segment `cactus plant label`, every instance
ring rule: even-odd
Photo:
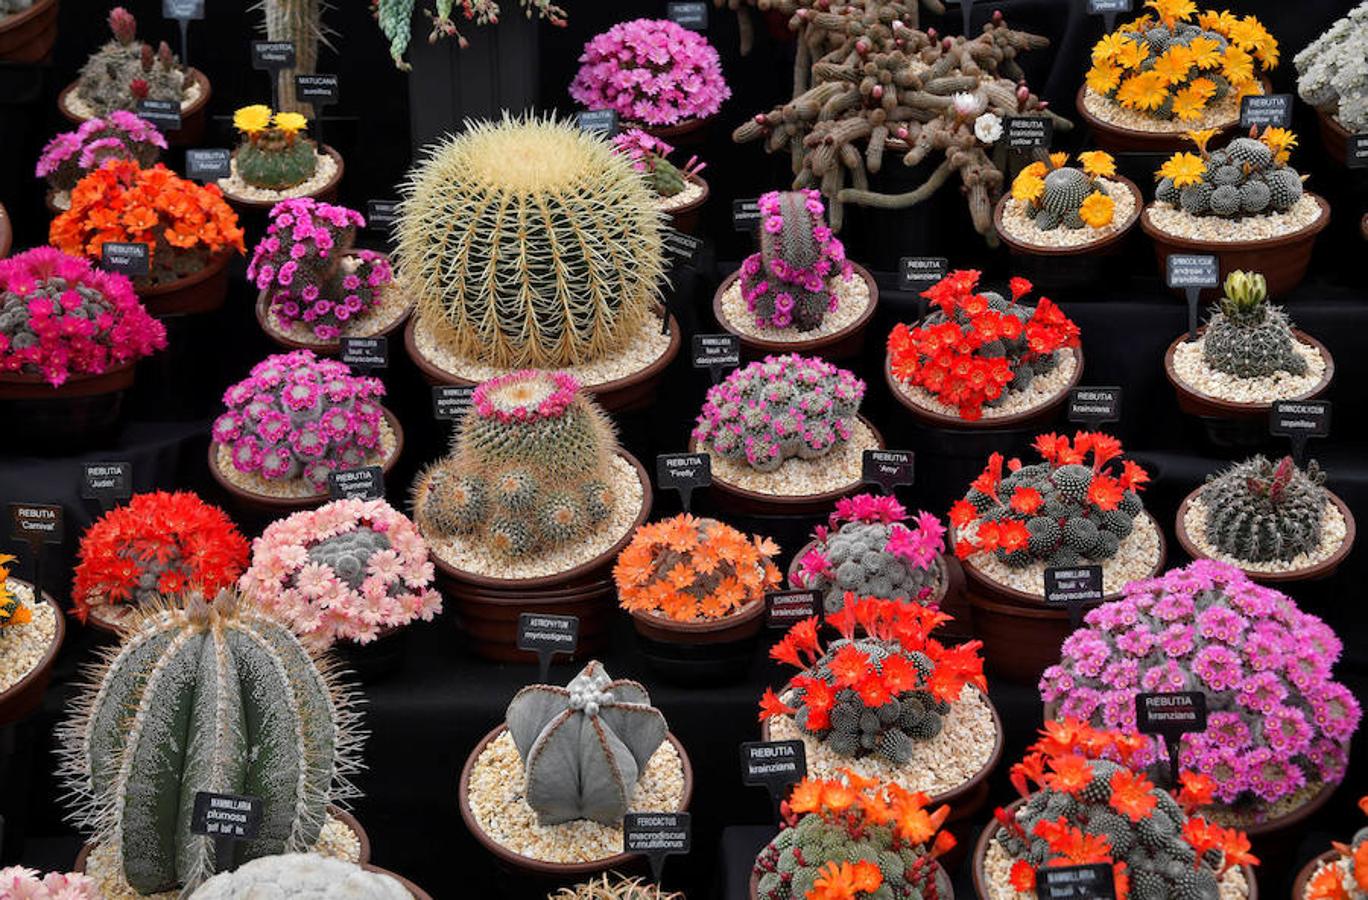
[[[546,682],[552,658],[557,652],[572,656],[578,645],[580,619],[576,616],[532,613],[520,613],[515,644],[519,650],[535,653],[538,657],[539,667],[539,681]]]
[[[171,131],[178,130],[181,126],[181,104],[175,100],[159,100],[147,98],[137,101],[136,114],[154,124],[163,131]]]
[[[1170,289],[1184,289],[1189,313],[1188,341],[1197,340],[1198,317],[1198,302],[1201,289],[1217,287],[1220,283],[1219,266],[1215,255],[1171,254],[1166,259],[1166,282]]]
[[[253,40],[251,46],[252,65],[255,69],[275,72],[284,69],[294,68],[296,64],[296,50],[294,42],[286,41]]]
[[[367,227],[373,230],[382,230],[388,233],[397,219],[397,214],[398,201],[386,199],[372,199],[367,201]]]
[[[1178,758],[1182,734],[1206,732],[1207,726],[1207,695],[1200,691],[1182,692],[1142,692],[1136,694],[1136,730],[1142,734],[1158,735],[1164,740],[1169,760],[1169,785],[1177,785]]]
[[[1118,13],[1129,12],[1133,9],[1132,0],[1087,0],[1087,8],[1089,13],[1103,16],[1105,29],[1108,34],[1115,30],[1115,23]]]
[[[576,120],[578,127],[587,133],[599,135],[606,139],[614,137],[619,131],[618,111],[611,109],[581,111],[577,113]]]
[[[801,781],[807,775],[805,744],[800,740],[742,742],[740,750],[743,783],[752,786],[759,785],[765,787],[770,794],[777,819],[788,787]]]
[[[1096,565],[1067,567],[1047,567],[1044,571],[1044,595],[1047,605],[1064,607],[1068,609],[1071,625],[1075,630],[1080,624],[1085,604],[1100,602],[1103,598],[1103,579],[1102,566]]]
[[[129,499],[132,495],[132,466],[130,462],[87,462],[82,464],[82,476],[79,495],[84,499],[97,501],[103,509],[107,510],[113,506],[116,501]]]
[[[918,292],[944,279],[948,273],[948,259],[943,257],[901,257],[899,263],[899,290]]]
[[[667,7],[667,15],[668,19],[681,27],[700,32],[707,30],[709,21],[707,4],[703,2],[668,2]]]
[[[1038,148],[1048,150],[1052,142],[1053,134],[1053,123],[1049,118],[1043,116],[1007,116],[1003,122],[1006,147],[1012,150],[1026,151]]]
[[[118,273],[134,279],[147,276],[150,268],[150,259],[147,245],[140,243],[107,242],[101,244],[101,267],[108,271]]]
[[[60,505],[53,505],[22,503],[10,503],[11,525],[11,539],[28,542],[33,561],[33,583],[37,597],[44,594],[43,544],[62,544],[64,533],[64,508]]]
[[[1096,863],[1083,865],[1052,867],[1044,867],[1039,870],[1038,888],[1037,893],[1040,900],[1115,900],[1116,896],[1114,871],[1111,864]]]
[[[162,0],[163,16],[168,19],[185,20],[202,20],[205,15],[205,0]]]
[[[1291,94],[1248,95],[1241,100],[1239,126],[1243,131],[1255,127],[1261,130],[1267,127],[1290,128],[1292,124],[1292,110],[1293,106]]]
[[[732,205],[732,218],[734,230],[738,232],[755,232],[759,227],[762,217],[758,198],[747,198],[743,199],[734,199]]]
[[[383,335],[374,337],[341,337],[340,342],[339,360],[350,367],[362,371],[379,368],[386,368],[388,364],[388,340]]]
[[[741,348],[739,336],[728,334],[695,334],[692,340],[692,364],[695,369],[709,369],[713,384],[717,384],[721,379],[723,370],[738,367],[741,361]]]
[[[892,495],[896,486],[911,486],[914,481],[914,456],[913,451],[868,449],[863,452],[862,461],[862,481],[879,485],[884,494]]]
[[[316,106],[333,105],[339,101],[339,81],[337,73],[297,73],[295,77],[296,97],[300,100],[309,102]]]
[[[434,419],[456,422],[462,419],[472,405],[475,385],[439,385],[432,388],[432,405]]]
[[[808,589],[789,590],[768,592],[765,595],[766,628],[787,629],[802,620],[816,616],[820,619],[824,610],[820,591]]]
[[[384,495],[384,476],[381,466],[370,466],[354,469],[331,471],[328,476],[328,485],[330,500],[353,499],[369,500],[382,499]]]
[[[625,815],[623,821],[623,844],[625,853],[646,855],[649,860],[654,880],[659,883],[666,856],[688,854],[691,850],[691,814],[687,812],[632,812]]]
[[[1271,434],[1290,438],[1293,450],[1292,455],[1297,465],[1304,465],[1307,439],[1311,437],[1328,437],[1330,429],[1331,402],[1321,400],[1280,400],[1273,403],[1270,413],[1269,421]]]
[[[1368,133],[1349,134],[1346,149],[1346,165],[1350,168],[1368,168]]]
[[[695,265],[703,243],[701,239],[672,228],[667,227],[663,229],[662,240],[664,248],[670,256],[676,267],[685,267]]]
[[[659,488],[676,490],[680,493],[682,507],[686,512],[690,510],[692,492],[696,489],[710,486],[712,482],[711,469],[711,456],[706,453],[657,454],[656,480]]]
[[[202,182],[213,182],[231,176],[231,151],[227,148],[192,148],[186,150],[186,174],[188,178]]]
[[[232,868],[234,842],[253,839],[258,835],[263,817],[263,806],[260,798],[253,796],[223,794],[201,791],[195,794],[190,827],[191,833],[209,836],[215,843],[216,867],[219,871],[226,871]]]
[[[1086,424],[1090,430],[1096,430],[1103,423],[1120,421],[1122,390],[1121,386],[1108,386],[1104,387],[1088,386],[1071,389],[1067,410],[1068,420],[1072,422]]]

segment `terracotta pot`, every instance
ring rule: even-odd
[[[795,353],[821,357],[829,361],[849,359],[860,356],[864,349],[866,331],[876,311],[878,302],[878,288],[871,274],[863,267],[852,263],[854,273],[864,281],[869,291],[868,306],[856,320],[840,330],[831,334],[800,340],[776,340],[759,337],[742,331],[726,318],[723,309],[723,296],[739,277],[739,270],[726,277],[715,291],[712,303],[713,314],[720,327],[740,340],[743,356],[747,359],[758,359],[770,354]]]
[[[1141,153],[1164,154],[1190,149],[1193,145],[1183,132],[1151,132],[1114,125],[1103,121],[1087,110],[1083,99],[1088,88],[1084,85],[1079,88],[1075,99],[1078,113],[1091,132],[1094,144],[1100,149],[1113,153]],[[1229,125],[1219,130],[1210,146],[1214,149],[1240,131],[1238,118]],[[1271,92],[1271,87],[1267,79],[1263,79],[1265,93]]]
[[[363,684],[371,684],[384,680],[402,668],[410,642],[409,626],[384,626],[373,641],[363,645],[349,640],[340,640],[333,644],[330,653],[344,669],[353,674]]]
[[[669,319],[671,339],[668,347],[661,357],[642,370],[614,381],[583,387],[607,412],[624,412],[645,409],[653,404],[665,370],[679,353],[682,337],[678,322],[672,314]],[[406,351],[427,382],[432,385],[472,385],[478,382],[456,376],[439,367],[424,357],[417,348],[415,334],[419,313],[409,317],[404,329],[404,343]]]
[[[137,294],[149,313],[159,317],[164,316],[202,313],[214,311],[222,307],[227,296],[228,284],[227,266],[231,258],[231,251],[224,251],[211,258],[208,264],[201,270],[168,283],[146,286],[135,286]]]
[[[1040,289],[1053,290],[1099,284],[1105,281],[1106,270],[1123,248],[1144,206],[1144,198],[1132,180],[1119,175],[1112,175],[1107,178],[1124,186],[1133,196],[1133,213],[1120,228],[1106,237],[1085,245],[1070,247],[1052,247],[1033,244],[1017,239],[1002,226],[1007,203],[1011,201],[1010,194],[1005,194],[995,206],[993,216],[996,233],[1013,256],[1020,273]]]
[[[37,63],[47,59],[55,42],[58,29],[58,0],[35,0],[32,6],[25,10],[0,18],[0,60],[8,63],[27,64]]]
[[[1322,579],[1333,575],[1351,550],[1356,536],[1356,523],[1351,511],[1342,499],[1335,494],[1327,491],[1329,499],[1341,513],[1346,525],[1346,535],[1340,546],[1330,557],[1312,566],[1275,572],[1258,571],[1239,566],[1252,581],[1268,584],[1277,584]],[[1201,492],[1200,486],[1183,500],[1178,511],[1175,526],[1177,540],[1187,554],[1194,559],[1209,558],[1186,528],[1185,519],[1190,506]]]
[[[365,864],[361,867],[367,871],[386,876],[400,883],[412,896],[416,900],[432,900],[431,895],[406,878],[394,872],[369,864]]]
[[[195,102],[188,106],[182,106],[181,128],[162,132],[170,146],[196,146],[203,138],[206,128],[206,110],[212,94],[211,85],[206,75],[197,69],[190,67],[187,71],[189,76],[200,86],[200,92]],[[75,125],[81,125],[87,119],[71,111],[67,104],[67,98],[75,92],[78,83],[72,82],[59,93],[57,102],[60,114]]]
[[[1336,163],[1341,166],[1346,166],[1348,144],[1351,134],[1334,116],[1316,107],[1315,111],[1322,145],[1327,155]]]
[[[1308,192],[1320,207],[1321,214],[1316,221],[1290,234],[1272,238],[1233,242],[1207,241],[1177,236],[1160,230],[1151,223],[1147,207],[1140,220],[1141,227],[1153,240],[1156,258],[1161,272],[1165,269],[1167,257],[1174,254],[1208,254],[1217,256],[1221,282],[1234,270],[1257,271],[1265,276],[1269,298],[1279,297],[1289,292],[1301,282],[1307,270],[1316,236],[1329,225],[1330,207],[1324,199]],[[1205,301],[1216,300],[1221,293],[1219,288],[1202,289],[1200,296]],[[1181,296],[1185,293],[1178,288],[1175,292]]]
[[[1071,390],[1078,385],[1084,370],[1084,357],[1081,347],[1071,348],[1076,358],[1075,372],[1055,397],[1034,408],[1003,416],[969,421],[959,417],[924,408],[913,403],[905,396],[890,368],[891,360],[886,352],[883,369],[885,381],[894,399],[925,427],[942,430],[979,432],[1002,430],[1039,430],[1057,418],[1060,410],[1068,400]]]
[[[8,256],[13,244],[13,227],[7,212],[2,204],[0,204],[0,259]]]
[[[940,891],[936,894],[937,900],[954,900],[954,894],[953,885],[946,871],[947,867],[942,864],[942,860],[948,860],[960,849],[958,845],[953,849],[934,862],[935,867],[939,870],[944,877],[944,882],[952,884],[949,892]],[[748,884],[749,900],[758,900],[759,876],[753,869]],[[952,870],[958,867],[957,863],[948,867]]]
[[[6,726],[25,718],[39,707],[50,682],[54,663],[65,636],[65,616],[59,604],[45,592],[41,600],[50,607],[55,617],[55,633],[51,644],[34,669],[9,688],[0,693],[0,726]],[[11,578],[8,580],[32,587],[19,579]]]
[[[1030,594],[1002,585],[980,574],[973,564],[965,562],[966,593],[972,609],[975,636],[983,642],[983,658],[993,676],[1017,683],[1034,685],[1047,667],[1058,662],[1060,644],[1074,631],[1067,609],[1045,606],[1042,594]],[[1166,546],[1162,531],[1149,512],[1144,512],[1154,526],[1159,542],[1159,558],[1149,573],[1150,578],[1163,570]],[[1120,591],[1104,596],[1102,603],[1121,598]]]
[[[255,306],[255,316],[263,332],[275,343],[290,350],[307,349],[324,356],[336,356],[340,351],[340,340],[328,341],[302,341],[286,334],[276,326],[270,312],[271,300],[268,291],[259,291]],[[383,336],[388,337],[405,325],[412,314],[412,306],[390,324],[375,332],[357,336],[372,337]]]
[[[765,617],[765,602],[760,598],[749,603],[739,611],[720,619],[683,622],[640,610],[630,612],[640,651],[657,675],[666,680],[687,686],[705,687],[738,681],[746,675],[754,658]]]
[[[678,207],[666,210],[673,228],[681,233],[692,234],[696,231],[702,208],[710,197],[710,188],[706,179],[696,174],[688,174],[687,180],[695,184],[701,185],[703,189],[702,195],[689,203]]]
[[[324,202],[333,202],[337,195],[339,185],[344,173],[344,162],[340,153],[329,145],[319,145],[319,149],[335,162],[337,167],[333,177],[325,184],[311,193],[299,196],[312,198]],[[224,198],[228,203],[241,212],[267,213],[279,202],[285,198],[270,200],[253,199],[237,195],[224,189]],[[234,149],[233,157],[238,153]]]
[[[1297,872],[1291,894],[1291,900],[1305,900],[1311,880],[1321,866],[1332,863],[1340,857],[1338,851],[1331,849],[1320,854],[1309,861]]]
[[[819,493],[793,496],[779,496],[762,493],[733,485],[721,480],[714,468],[712,484],[708,490],[713,502],[720,510],[733,515],[811,515],[826,512],[839,498],[858,493],[866,484],[857,477],[855,481],[840,488]],[[884,449],[887,445],[879,431],[862,415],[858,418],[868,428],[874,437],[876,448]],[[698,452],[695,439],[691,438],[688,446],[689,452]]]
[[[705,118],[695,118],[687,119],[672,125],[648,125],[641,123],[623,122],[620,130],[638,129],[678,147],[694,147],[705,143],[713,120],[718,116],[715,115]]]
[[[511,872],[530,885],[567,885],[587,877],[611,870],[619,871],[639,861],[634,854],[620,853],[598,860],[570,863],[543,861],[520,855],[502,846],[482,830],[470,806],[470,780],[476,762],[488,744],[500,736],[507,728],[501,724],[484,736],[466,760],[461,772],[458,789],[458,803],[462,819],[468,831],[487,852],[494,856],[498,867]],[[683,792],[679,812],[687,811],[691,802],[694,784],[693,769],[686,750],[673,732],[667,732],[666,738],[675,748],[681,761],[683,777]]]
[[[1272,402],[1247,403],[1220,399],[1199,393],[1179,377],[1175,368],[1174,361],[1177,350],[1188,338],[1185,334],[1175,339],[1169,346],[1164,357],[1165,374],[1177,395],[1179,409],[1186,413],[1207,418],[1251,419],[1266,420],[1272,406]],[[1293,334],[1298,341],[1313,346],[1320,354],[1326,365],[1322,378],[1310,391],[1287,399],[1296,400],[1307,400],[1321,396],[1328,388],[1335,374],[1334,360],[1329,350],[1322,343],[1299,329],[1293,329]],[[1204,326],[1199,329],[1199,335],[1207,330]]]
[[[235,505],[255,513],[265,513],[273,516],[282,516],[299,510],[316,508],[329,501],[329,495],[326,486],[321,493],[302,497],[278,497],[260,493],[238,486],[220,468],[218,460],[219,443],[211,440],[208,451],[208,463],[210,473],[218,484],[231,495]],[[383,474],[388,475],[401,455],[404,447],[403,431],[397,418],[389,409],[382,407],[382,412],[395,437],[395,447],[381,464]]]
[[[60,445],[66,453],[97,443],[111,436],[117,430],[125,396],[135,381],[136,363],[130,362],[100,374],[73,374],[60,386],[54,387],[37,375],[7,372],[0,373],[0,413],[6,420],[23,422],[24,438],[38,447],[48,448]]]

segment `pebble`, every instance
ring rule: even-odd
[[[967,783],[988,764],[999,738],[988,699],[976,687],[965,685],[958,700],[952,704],[939,734],[930,741],[913,741],[913,754],[907,763],[897,766],[876,755],[855,758],[834,753],[825,743],[801,732],[790,716],[783,716],[770,720],[770,740],[802,740],[805,746],[808,774],[829,779],[844,769],[884,782],[894,782],[912,792],[922,791],[933,797],[947,793]]]
[[[857,486],[862,480],[862,462],[864,450],[882,448],[871,428],[857,417],[852,424],[851,439],[820,458],[809,460],[793,457],[786,459],[777,470],[766,473],[758,472],[743,460],[734,460],[710,452],[713,481],[728,486],[777,497],[801,498]]]
[[[1127,109],[1105,96],[1085,88],[1083,103],[1087,111],[1100,120],[1116,127],[1146,132],[1182,135],[1188,131],[1209,128],[1222,129],[1239,122],[1239,104],[1235,101],[1233,93],[1206,108],[1198,119],[1186,121],[1156,118],[1139,111]]]
[[[1146,207],[1143,214],[1148,222],[1159,231],[1185,239],[1224,243],[1259,241],[1283,237],[1303,230],[1314,224],[1322,215],[1321,207],[1312,194],[1304,193],[1294,206],[1285,212],[1277,212],[1234,219],[1228,219],[1213,215],[1195,216],[1168,203],[1157,201]]]
[[[1294,340],[1293,352],[1305,360],[1308,366],[1304,375],[1294,375],[1283,370],[1268,376],[1246,378],[1214,370],[1207,366],[1204,359],[1205,336],[1195,341],[1177,344],[1173,358],[1173,370],[1186,387],[1200,394],[1222,400],[1259,405],[1270,405],[1277,400],[1304,399],[1318,386],[1326,369],[1326,359],[1314,345]]]
[[[982,420],[989,420],[1021,413],[1040,408],[1058,400],[1067,389],[1078,366],[1078,353],[1070,352],[1064,355],[1055,369],[1046,375],[1034,378],[1026,390],[1009,392],[1005,401],[1000,405],[982,407]],[[911,404],[921,409],[947,416],[959,417],[959,408],[945,404],[929,391],[920,386],[893,379],[896,391]]]
[[[1327,502],[1321,517],[1322,539],[1321,545],[1311,553],[1301,553],[1289,560],[1266,561],[1258,562],[1242,560],[1218,550],[1207,538],[1205,530],[1207,507],[1195,496],[1186,511],[1183,523],[1189,537],[1207,558],[1229,563],[1249,572],[1262,573],[1288,573],[1310,568],[1328,559],[1338,551],[1347,535],[1347,528],[1343,514],[1333,502]]]
[[[548,826],[538,825],[536,813],[526,801],[524,764],[510,735],[505,730],[485,747],[472,768],[469,783],[470,810],[484,834],[507,850],[532,859],[555,862],[589,862],[607,858],[623,852],[622,826],[609,826],[587,820],[579,820]],[[682,762],[674,744],[663,741],[641,773],[629,806],[631,812],[679,811],[683,805],[684,779]]]
[[[703,184],[686,179],[683,188],[672,196],[658,198],[658,203],[661,210],[668,213],[690,205],[704,195],[706,190]]]
[[[496,553],[477,541],[459,535],[451,538],[425,538],[433,555],[448,565],[461,571],[488,577],[515,579],[540,577],[568,571],[607,552],[632,530],[641,511],[644,500],[644,493],[638,471],[620,455],[615,455],[611,462],[609,476],[614,505],[608,520],[599,528],[585,538],[536,557],[512,559]],[[415,505],[422,499],[415,497]]]
[[[37,668],[56,638],[56,613],[50,603],[35,604],[33,590],[28,584],[12,579],[6,583],[10,594],[33,613],[31,620],[24,624],[7,627],[0,634],[0,692],[7,691]]]
[[[1102,228],[1085,227],[1073,230],[1062,226],[1043,232],[1026,214],[1026,204],[1011,197],[1006,198],[1001,219],[1001,227],[1011,239],[1024,245],[1047,248],[1065,248],[1084,247],[1100,242],[1128,229],[1134,222],[1138,215],[1136,194],[1123,183],[1105,178],[1100,180],[1104,192],[1114,199],[1113,221]]]
[[[231,173],[229,177],[217,180],[217,184],[226,196],[232,199],[276,202],[288,199],[313,196],[328,186],[338,172],[338,162],[331,156],[320,149],[315,151],[316,169],[311,177],[298,185],[282,190],[278,190],[255,187],[242,179],[238,174],[236,156],[231,159]]]
[[[321,492],[317,490],[301,476],[288,481],[264,479],[256,473],[244,473],[234,468],[231,462],[231,449],[225,445],[215,443],[217,472],[234,486],[249,493],[278,498],[300,499],[325,497],[329,494],[326,485]],[[384,465],[395,455],[397,448],[397,438],[388,417],[382,417],[380,424],[381,438],[381,453],[370,456],[365,460],[364,465]]]
[[[848,279],[837,274],[828,280],[828,288],[839,297],[837,309],[827,313],[818,327],[803,332],[794,327],[776,328],[758,325],[753,311],[748,310],[741,291],[741,278],[734,279],[722,295],[722,320],[719,324],[726,330],[743,336],[777,342],[803,342],[836,334],[854,324],[867,309],[872,298],[868,285],[858,272],[852,272]]]
[[[1019,892],[1010,886],[1010,871],[1014,860],[996,840],[989,843],[983,862],[984,887],[988,895],[980,900],[1038,900],[1036,891]],[[1232,867],[1219,881],[1220,900],[1245,900],[1249,895],[1249,887],[1242,867]]]
[[[391,283],[382,288],[380,302],[361,316],[349,319],[342,325],[340,337],[368,337],[383,333],[400,320],[411,310],[414,304],[413,300]],[[277,316],[276,310],[273,306],[268,309],[267,328],[274,334],[314,348],[336,347],[339,340],[322,341],[313,334],[313,326],[300,320],[290,323],[283,323]]]
[[[95,110],[81,98],[76,90],[72,90],[66,96],[62,104],[69,113],[82,120],[87,120],[98,116]],[[185,85],[186,89],[181,104],[182,113],[186,111],[198,101],[202,92],[199,81],[195,79],[189,79]]]

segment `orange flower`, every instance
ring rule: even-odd
[[[1196,809],[1209,804],[1213,802],[1216,783],[1212,778],[1204,774],[1190,771],[1181,771],[1179,776],[1181,788],[1177,798],[1179,802],[1189,814]]]
[[[1305,894],[1305,900],[1351,900],[1351,896],[1345,887],[1338,866],[1325,866],[1315,874],[1308,885]]]
[[[867,893],[874,893],[881,887],[883,880],[882,874],[877,864],[866,860],[860,860],[854,863],[854,877],[853,882],[856,890]]]
[[[1126,816],[1134,823],[1150,817],[1158,801],[1153,792],[1154,786],[1145,776],[1126,769],[1120,769],[1113,774],[1109,782],[1113,792],[1108,804],[1118,812]]]
[[[1130,77],[1122,82],[1117,94],[1117,100],[1123,107],[1142,110],[1153,110],[1159,108],[1168,96],[1165,80],[1157,72],[1145,71]]]
[[[1115,204],[1111,197],[1106,193],[1099,191],[1091,194],[1085,199],[1079,210],[1080,217],[1090,228],[1101,228],[1109,225],[1113,221]]]
[[[1050,760],[1050,772],[1044,776],[1045,786],[1070,794],[1077,794],[1087,787],[1093,777],[1092,770],[1085,758],[1076,754],[1069,754]]]
[[[791,715],[795,713],[795,709],[784,704],[771,688],[767,688],[761,700],[759,717],[761,721],[785,715]]]
[[[806,777],[793,788],[788,801],[790,809],[797,814],[801,814],[820,811],[821,806],[822,780]]]
[[[854,790],[839,780],[830,780],[822,784],[821,801],[824,808],[836,812],[841,812],[851,807],[856,802],[856,794]]]
[[[1018,512],[1028,515],[1034,514],[1039,509],[1043,502],[1043,498],[1039,491],[1028,486],[1018,486],[1010,499],[1010,507]]]
[[[1117,508],[1124,496],[1124,492],[1116,478],[1104,473],[1098,473],[1093,479],[1088,490],[1088,501],[1102,510],[1113,510]]]
[[[840,687],[851,687],[861,680],[870,667],[870,663],[868,655],[853,644],[846,644],[840,648],[831,660],[830,668],[835,680],[836,685]]]

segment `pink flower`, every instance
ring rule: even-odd
[[[715,51],[702,36],[670,21],[641,19],[620,23],[589,41],[580,57],[581,67],[570,86],[571,97],[588,109],[615,109],[623,119],[654,125],[671,125],[687,119],[706,118],[717,113],[730,93],[722,77],[720,61]]]

